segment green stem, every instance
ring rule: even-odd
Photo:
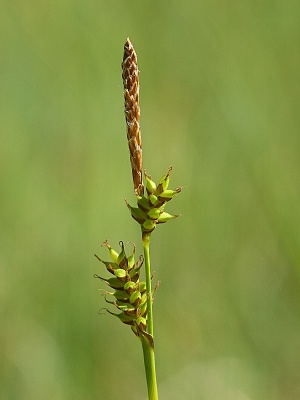
[[[148,399],[151,400],[158,400],[157,384],[156,380],[155,359],[154,350],[150,343],[148,339],[142,335],[141,336],[142,345],[143,349],[144,361],[146,376],[148,392]]]
[[[145,264],[146,284],[148,297],[147,302],[147,332],[153,336],[153,321],[152,302],[152,298],[151,277],[150,254],[150,234],[147,234],[143,233],[143,237],[144,259]]]
[[[141,335],[142,346],[143,348],[144,361],[146,376],[148,391],[148,396],[149,400],[158,400],[157,384],[156,380],[155,357],[153,343],[145,336]],[[147,302],[147,332],[153,337],[153,324],[152,301],[151,276],[150,257],[150,234],[143,233],[143,238],[144,256],[145,262],[146,284],[148,297]]]

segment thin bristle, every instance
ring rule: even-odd
[[[130,159],[135,193],[141,196],[144,192],[144,189],[142,179],[142,147],[140,125],[139,87],[137,55],[128,37],[124,46],[124,53],[122,65],[122,74],[124,89],[125,113],[127,129],[127,136],[130,155]]]

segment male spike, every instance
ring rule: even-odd
[[[122,74],[124,89],[125,117],[126,119],[128,144],[130,153],[130,158],[134,188],[135,195],[143,195],[144,189],[142,178],[142,147],[140,125],[139,87],[139,74],[137,62],[137,56],[133,46],[128,37],[124,46],[124,53],[122,65]]]

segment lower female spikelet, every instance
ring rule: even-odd
[[[118,317],[120,321],[127,325],[129,325],[137,337],[140,337],[140,334],[146,334],[147,314],[147,302],[146,283],[140,280],[140,270],[143,263],[143,258],[141,255],[136,263],[134,259],[135,247],[133,244],[133,252],[128,258],[125,252],[124,243],[120,241],[121,252],[119,253],[112,249],[108,242],[106,241],[102,244],[110,251],[111,261],[104,261],[95,255],[98,260],[104,264],[106,268],[114,277],[107,279],[95,274],[94,277],[100,279],[108,285],[113,291],[105,291],[106,303],[113,304],[121,313],[115,313],[107,309],[107,312]],[[112,296],[115,300],[109,300],[106,296]]]

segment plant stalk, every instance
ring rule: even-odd
[[[154,333],[153,328],[153,321],[152,302],[152,298],[151,277],[150,254],[150,233],[143,233],[143,237],[142,239],[143,243],[144,255],[145,268],[146,280],[147,293],[148,297],[147,302],[147,332],[153,336]]]
[[[146,376],[148,392],[148,396],[149,400],[158,400],[158,395],[156,378],[155,357],[153,343],[151,344],[148,338],[142,335],[141,336],[142,345],[143,349],[144,361]],[[143,233],[143,237],[142,239],[143,243],[145,264],[146,282],[147,292],[148,296],[147,303],[147,331],[153,338],[153,331],[154,333],[153,324],[152,299],[151,277],[150,256],[150,233],[147,234]]]

